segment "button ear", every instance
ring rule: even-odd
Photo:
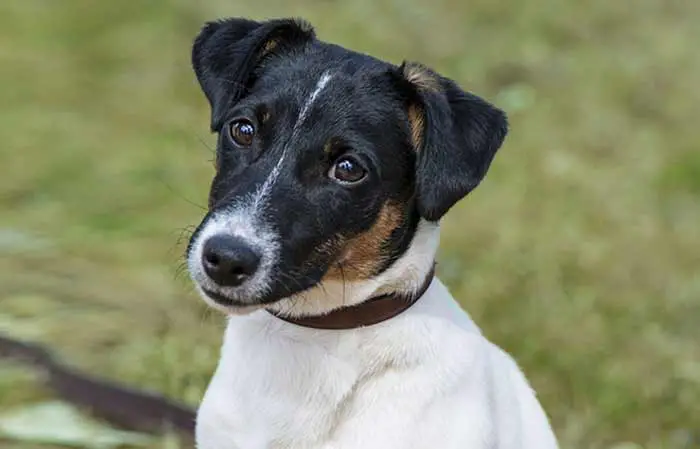
[[[253,75],[255,70],[265,58],[273,54],[281,54],[285,49],[305,43],[315,38],[314,30],[308,23],[293,19],[279,19],[261,22],[240,18],[231,18],[207,23],[202,29],[194,41],[191,58],[194,71],[202,89],[210,104],[212,113],[211,126],[213,131],[220,128],[222,118],[227,110],[239,100],[254,81]]]
[[[405,81],[402,89],[406,91],[406,81],[411,88],[411,94],[407,103],[407,115],[417,155],[416,174],[417,207],[421,216],[430,221],[438,221],[447,211],[476,187],[485,176],[497,151],[501,147],[508,130],[507,118],[504,112],[479,97],[464,91],[454,82],[419,64],[405,62],[399,69]]]

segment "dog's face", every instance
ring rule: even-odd
[[[189,272],[208,303],[233,312],[269,305],[328,282],[360,282],[378,277],[407,252],[421,221],[435,222],[481,181],[506,134],[505,114],[477,97],[463,92],[455,83],[418,64],[404,64],[399,67],[319,41],[310,26],[290,19],[256,22],[243,19],[230,19],[206,25],[195,41],[192,57],[195,72],[212,109],[212,129],[218,136],[215,176],[211,186],[208,212],[189,243],[188,258]]]

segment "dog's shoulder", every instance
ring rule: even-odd
[[[432,392],[437,401],[439,413],[446,416],[449,409],[456,422],[470,422],[480,428],[482,436],[495,442],[495,448],[527,448],[532,447],[551,449],[556,448],[557,444],[547,417],[523,371],[513,356],[485,336],[471,318],[454,299],[443,284],[437,281],[423,301],[406,318],[404,332],[412,334],[411,343],[414,357],[421,354],[425,385],[439,385],[440,389]]]

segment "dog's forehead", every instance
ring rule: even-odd
[[[250,97],[243,102],[252,105],[264,104],[275,124],[276,142],[289,140],[300,143],[299,147],[316,150],[326,148],[330,140],[341,141],[350,146],[358,145],[366,147],[389,148],[400,138],[396,133],[385,131],[397,129],[396,124],[406,112],[387,74],[395,66],[372,57],[352,52],[336,46],[324,45],[318,47],[314,46],[302,52],[278,56],[264,64],[258,75]]]
[[[337,104],[341,102],[361,104],[369,95],[380,97],[389,93],[379,88],[382,79],[381,75],[391,68],[390,64],[372,57],[329,44],[318,44],[303,52],[280,57],[262,71],[260,79],[260,88],[267,91],[272,90],[285,97],[286,101],[292,101],[298,104],[308,102],[311,96],[316,103],[326,103],[332,100]]]

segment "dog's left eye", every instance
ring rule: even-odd
[[[355,159],[347,156],[339,158],[331,168],[328,175],[333,179],[343,184],[349,184],[356,183],[366,178],[367,172],[363,166]]]
[[[255,127],[251,122],[245,119],[240,119],[232,122],[229,126],[230,137],[237,146],[244,147],[248,147],[252,144],[255,133]]]

